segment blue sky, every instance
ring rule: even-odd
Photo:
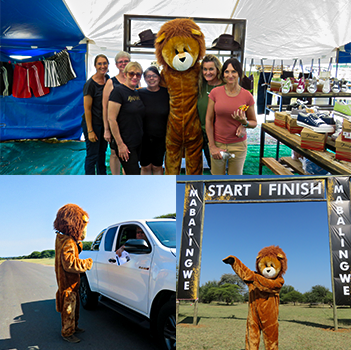
[[[2,175],[0,179],[0,191],[1,195],[0,208],[0,257],[28,255],[34,251],[40,251],[48,249],[54,249],[55,235],[53,224],[58,209],[68,203],[75,203],[88,212],[90,219],[86,240],[92,241],[102,229],[112,224],[127,220],[138,219],[149,219],[163,214],[176,213],[176,176],[19,176],[8,176]]]
[[[331,280],[327,202],[296,202],[294,203],[262,203],[206,204],[204,222],[200,286],[208,281],[219,280],[224,273],[235,273],[230,266],[223,263],[222,259],[230,255],[236,256],[250,269],[255,270],[255,260],[258,252],[265,246],[274,245],[280,246],[287,255],[288,263],[288,269],[284,277],[286,285],[291,285],[302,293],[309,291],[315,285],[322,285],[331,290]],[[180,247],[180,237],[182,225],[182,216],[184,201],[184,194],[185,184],[177,183],[177,247]],[[177,176],[177,181],[197,180],[200,178],[194,177]],[[215,179],[216,177],[204,177],[199,179]]]

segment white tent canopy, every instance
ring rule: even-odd
[[[280,0],[232,0],[210,1],[179,0],[175,1],[167,0],[160,1],[156,0],[145,1],[139,0],[63,0],[88,40],[89,44],[89,67],[88,76],[93,72],[92,57],[99,53],[103,53],[110,57],[114,57],[116,53],[123,49],[123,14],[164,16],[247,19],[245,50],[245,58],[254,60],[255,64],[259,64],[262,58],[266,59],[267,64],[271,64],[273,59],[280,63],[282,59],[287,64],[291,64],[295,58],[302,59],[305,65],[310,64],[312,57],[315,61],[319,58],[324,62],[328,62],[331,57],[335,58],[336,49],[351,42],[351,9],[350,0]],[[213,40],[226,31],[226,25],[204,26],[199,25],[205,36],[206,46],[211,46]],[[138,33],[150,28],[156,34],[161,24],[149,22],[145,23],[139,22],[132,29],[132,42],[139,40]],[[137,57],[133,55],[133,59],[141,59],[146,57]],[[149,57],[150,61],[155,58]]]

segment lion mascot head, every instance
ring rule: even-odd
[[[155,43],[157,63],[165,69],[170,68],[180,72],[185,71],[194,66],[205,54],[206,50],[204,36],[199,27],[190,19],[180,19],[178,18],[165,23],[160,29],[157,35]]]
[[[272,246],[274,245],[263,248],[259,253],[256,259],[256,269],[259,273],[265,277],[270,279],[274,279],[283,275],[284,275],[287,269],[287,259],[285,254],[282,249],[278,246]]]
[[[55,221],[53,225],[55,230],[73,238],[77,242],[84,239],[86,234],[86,230],[89,219],[88,213],[83,210],[82,208],[75,204],[66,204],[58,210]]]

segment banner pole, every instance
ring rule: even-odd
[[[333,312],[334,326],[334,330],[336,331],[338,330],[337,313],[336,300],[335,295],[334,276],[333,257],[332,252],[332,248],[331,235],[329,231],[329,240],[330,252],[331,270],[332,287],[333,301]]]
[[[334,327],[334,331],[338,330],[337,314],[336,299],[335,289],[334,276],[333,253],[332,246],[332,240],[331,235],[332,237],[331,226],[331,219],[330,217],[332,209],[331,206],[331,195],[332,183],[332,179],[326,179],[327,184],[326,182],[327,196],[328,217],[329,235],[329,245],[330,251],[331,273],[332,286],[333,302],[333,311]]]

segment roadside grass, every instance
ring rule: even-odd
[[[337,308],[338,324],[338,331],[334,331],[333,310],[329,305],[318,307],[310,307],[306,305],[280,305],[279,322],[279,350],[343,350],[350,349],[351,337],[351,307]],[[237,350],[245,349],[245,336],[248,305],[244,304],[227,305],[215,302],[208,304],[198,303],[198,325],[193,326],[194,305],[187,303],[180,303],[177,330],[177,349],[206,350],[210,349]],[[259,350],[265,350],[262,336]]]
[[[53,258],[45,258],[41,259],[21,259],[18,261],[29,262],[38,264],[54,266],[55,262],[55,259]]]

